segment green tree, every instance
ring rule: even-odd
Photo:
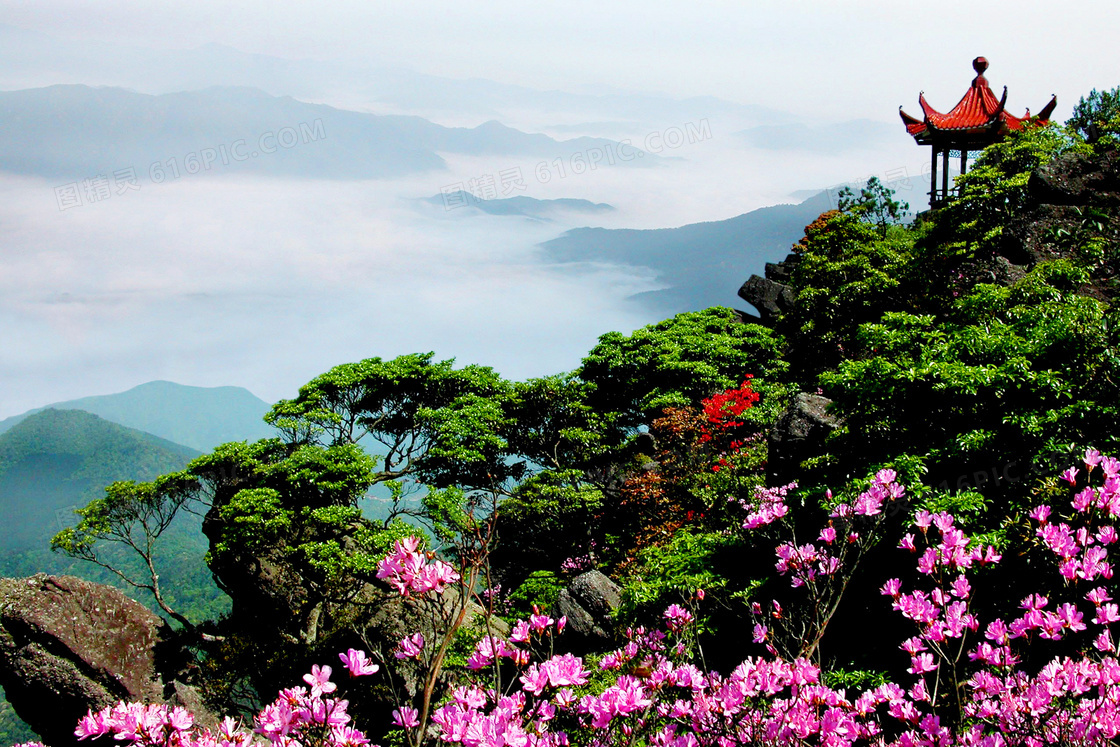
[[[908,216],[909,206],[906,202],[892,199],[896,191],[882,184],[876,176],[872,176],[862,188],[858,197],[850,187],[846,186],[838,194],[838,211],[850,214],[875,227],[881,238],[886,238],[889,226],[902,224]]]
[[[893,229],[882,238],[871,224],[850,213],[831,211],[823,214],[805,229],[805,237],[793,248],[797,261],[790,282],[796,294],[794,307],[781,321],[779,328],[790,340],[789,356],[795,375],[806,388],[816,386],[815,374],[833,367],[851,353],[859,325],[877,320],[886,310],[911,310],[915,301],[915,290],[911,275],[915,241],[922,230]]]
[[[688,407],[715,393],[740,386],[748,373],[762,400],[743,415],[759,431],[774,421],[785,408],[789,395],[781,336],[764,326],[743,324],[735,311],[723,307],[702,311],[685,313],[626,335],[615,331],[602,336],[573,376],[535,380],[515,389],[517,442],[536,466],[499,507],[499,530],[503,539],[493,558],[504,583],[514,588],[534,570],[557,572],[565,558],[589,555],[598,563],[621,561],[632,538],[617,543],[611,538],[638,519],[621,503],[623,486],[630,477],[650,468],[657,450],[649,427],[670,408]]]
[[[1087,96],[1082,96],[1073,110],[1071,117],[1067,120],[1066,125],[1076,129],[1088,142],[1113,147],[1119,142],[1120,128],[1120,85],[1112,90],[1100,91],[1094,88]]]
[[[754,376],[755,387],[763,399],[747,416],[761,422],[772,419],[780,410],[788,393],[780,381],[788,369],[782,355],[785,339],[767,327],[742,323],[736,312],[728,308],[716,307],[701,311],[680,314],[666,321],[639,329],[629,335],[613,332],[603,335],[585,358],[578,372],[579,378],[591,385],[585,402],[600,419],[600,426],[620,439],[633,435],[641,427],[646,427],[668,407],[689,406],[717,392],[738,386],[748,372]]]
[[[52,538],[52,548],[75,558],[91,562],[112,572],[130,586],[149,591],[158,605],[166,614],[191,631],[195,625],[186,617],[170,607],[165,599],[154,559],[158,540],[170,526],[178,512],[194,500],[194,481],[180,474],[173,474],[147,483],[128,481],[114,482],[105,489],[106,495],[77,510],[81,520],[77,526],[63,530]],[[102,547],[115,544],[121,545],[133,551],[142,561],[146,575],[140,576],[128,572],[107,561]]]

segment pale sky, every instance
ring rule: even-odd
[[[948,109],[962,95],[972,75],[969,62],[979,54],[991,60],[989,78],[995,87],[1010,86],[1010,109],[1039,108],[1056,92],[1061,115],[1089,88],[1113,87],[1120,78],[1120,57],[1115,48],[1120,19],[1116,4],[1102,0],[1063,2],[890,2],[870,0],[813,0],[685,3],[579,0],[528,3],[521,0],[394,2],[282,2],[255,0],[231,4],[221,0],[102,2],[0,1],[0,22],[57,35],[162,48],[188,48],[214,42],[265,55],[395,65],[452,78],[479,77],[537,88],[616,88],[686,96],[707,95],[828,118],[878,117],[902,104],[915,109],[917,93],[924,89],[934,105]]]

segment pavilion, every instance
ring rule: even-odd
[[[998,101],[983,74],[989,63],[984,57],[977,57],[972,64],[977,74],[970,88],[952,110],[944,114],[932,108],[921,93],[918,100],[925,116],[920,120],[905,113],[900,107],[899,112],[908,132],[919,145],[931,146],[931,170],[930,207],[935,209],[945,205],[950,197],[949,174],[949,159],[960,157],[960,174],[966,173],[969,152],[981,150],[1005,137],[1010,132],[1019,129],[1032,118],[1029,109],[1022,118],[1006,113],[1007,86]],[[1056,96],[1050,101],[1033,120],[1046,123],[1056,106]],[[938,166],[939,154],[941,162],[941,183],[938,187]]]

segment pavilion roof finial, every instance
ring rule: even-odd
[[[983,75],[988,68],[989,64],[985,57],[979,56],[973,60],[972,64],[974,69],[978,75]]]

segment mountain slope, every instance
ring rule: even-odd
[[[440,152],[553,158],[597,147],[617,146],[609,140],[585,137],[559,142],[545,135],[525,133],[492,121],[473,128],[447,128],[416,116],[368,114],[298,101],[290,97],[273,97],[257,89],[221,87],[153,96],[117,88],[93,88],[82,85],[55,85],[44,88],[0,92],[0,170],[53,177],[90,178],[132,168],[140,183],[160,183],[197,173],[247,172],[272,175],[335,179],[386,178],[446,167]],[[648,165],[653,156],[628,162]]]
[[[62,526],[74,523],[72,510],[101,495],[103,487],[113,481],[126,479],[147,480],[166,472],[180,469],[199,452],[155,436],[109,422],[87,412],[49,409],[32,415],[0,436],[0,548],[9,551],[43,547]]]
[[[637,295],[636,299],[654,306],[663,314],[699,310],[715,305],[742,306],[735,294],[740,281],[765,263],[780,261],[803,235],[804,227],[831,206],[827,194],[820,193],[796,205],[780,205],[758,209],[727,220],[686,225],[678,228],[649,230],[586,228],[572,230],[542,245],[548,256],[556,262],[606,262],[654,269],[668,288]]]
[[[52,404],[0,421],[0,434],[34,414],[49,408],[57,410],[83,410],[115,423],[145,432],[201,452],[230,441],[251,440],[272,436],[274,432],[262,419],[270,405],[241,387],[192,387],[165,381],[152,381],[117,394],[93,396]]]
[[[105,569],[50,551],[50,539],[60,530],[78,523],[73,511],[104,495],[104,486],[119,480],[145,481],[181,468],[199,452],[137,430],[111,423],[85,411],[48,409],[30,416],[0,436],[0,576],[18,577],[40,572],[69,574],[119,587],[154,609],[154,602],[146,593],[130,588]],[[214,616],[224,610],[228,601],[217,589],[203,560],[209,545],[201,531],[201,518],[182,511],[159,541],[154,558],[170,605],[196,621]],[[121,546],[110,546],[102,554],[115,567],[125,569],[136,578],[144,577],[138,560]]]

